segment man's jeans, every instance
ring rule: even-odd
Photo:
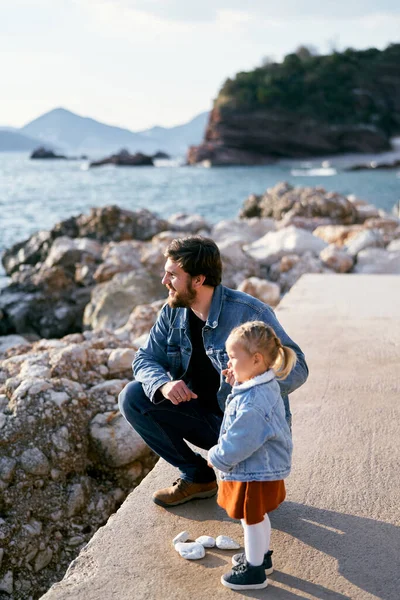
[[[133,381],[128,384],[119,395],[119,405],[121,413],[154,452],[163,458],[169,463],[180,469],[181,477],[187,481],[203,483],[215,480],[215,474],[213,469],[209,468],[204,458],[195,452],[186,444],[185,440],[203,449],[207,450],[217,443],[223,416],[208,412],[203,407],[199,398],[174,405],[167,399],[157,404],[152,403],[144,393],[141,382]]]

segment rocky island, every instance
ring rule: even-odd
[[[382,51],[373,48],[361,51],[351,49],[325,56],[316,56],[302,48],[300,52],[287,55],[282,63],[269,63],[250,72],[238,73],[234,79],[227,79],[215,100],[202,145],[190,147],[187,158],[188,164],[206,163],[213,165],[244,165],[265,164],[282,157],[298,158],[349,152],[376,153],[390,149],[390,137],[400,134],[400,44],[393,44]]]
[[[0,595],[13,600],[39,599],[52,583],[61,579],[70,562],[154,465],[156,458],[130,429],[118,411],[117,394],[132,377],[131,362],[153,324],[167,294],[160,282],[164,264],[163,249],[172,238],[195,233],[211,236],[220,247],[224,268],[224,284],[251,293],[274,307],[303,273],[400,273],[400,220],[354,197],[328,192],[321,188],[297,188],[281,182],[261,195],[248,197],[238,218],[211,224],[198,215],[175,215],[165,220],[146,210],[130,211],[114,206],[92,209],[91,214],[75,216],[8,249],[2,261],[12,283],[0,293]]]
[[[132,154],[126,149],[122,149],[119,153],[110,156],[100,160],[91,162],[89,166],[92,167],[97,167],[109,164],[112,164],[118,166],[130,166],[134,167],[141,166],[154,166],[154,161],[157,159],[170,159],[169,155],[160,151],[153,155],[146,155],[139,152]]]

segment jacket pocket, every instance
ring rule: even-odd
[[[176,347],[168,346],[167,349],[167,357],[170,373],[173,378],[178,377],[182,370],[182,363],[180,350]]]

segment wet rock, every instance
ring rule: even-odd
[[[190,542],[188,543],[176,543],[175,548],[180,555],[182,557],[188,560],[197,560],[203,558],[205,555],[205,549],[203,545],[199,543],[195,542]]]
[[[216,546],[220,549],[232,550],[233,549],[238,549],[240,548],[240,544],[239,544],[229,536],[228,536],[221,535],[216,538]]]
[[[280,286],[275,283],[255,277],[251,277],[246,279],[238,286],[238,290],[245,292],[259,299],[263,302],[273,307],[274,307],[279,303],[280,297]]]
[[[50,468],[48,459],[40,449],[35,447],[24,451],[20,457],[20,463],[25,472],[32,475],[48,475]]]

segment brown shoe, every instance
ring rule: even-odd
[[[208,483],[199,483],[189,482],[180,478],[175,481],[171,487],[162,489],[154,493],[152,498],[155,503],[163,507],[167,507],[176,506],[192,500],[194,499],[209,498],[215,495],[218,490],[218,486],[216,480]]]

